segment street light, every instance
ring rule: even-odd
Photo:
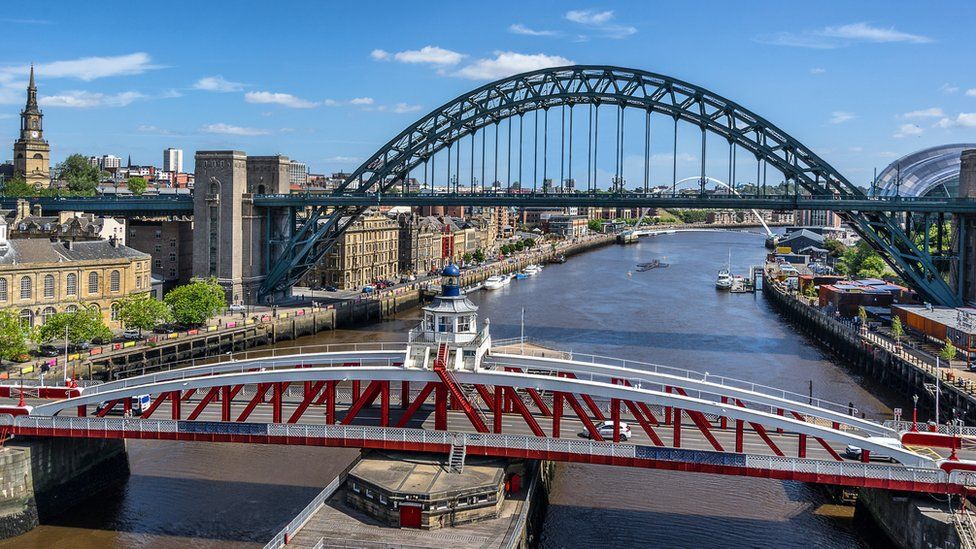
[[[917,425],[917,404],[919,398],[917,394],[914,394],[912,398],[913,398],[913,418],[911,432],[918,432]]]

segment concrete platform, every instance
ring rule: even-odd
[[[414,454],[387,452],[372,452],[359,461],[349,472],[350,477],[359,478],[391,493],[423,495],[427,498],[433,498],[441,494],[448,494],[480,487],[493,487],[498,485],[505,472],[506,460],[468,457],[461,473],[449,472],[444,461],[444,456],[427,456],[420,454]]]

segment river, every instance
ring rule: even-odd
[[[783,322],[759,294],[731,295],[714,290],[715,275],[731,251],[733,271],[739,275],[761,262],[766,251],[760,235],[729,232],[700,232],[645,238],[635,245],[606,247],[545,268],[541,275],[492,292],[477,292],[470,297],[480,308],[481,319],[490,318],[493,337],[519,336],[521,311],[525,309],[525,334],[541,343],[562,348],[690,368],[755,381],[805,394],[812,380],[814,395],[841,403],[852,402],[869,417],[880,418],[900,403],[895,395],[853,374]],[[132,477],[116,490],[100,494],[25,535],[0,544],[0,548],[203,547],[207,548],[256,547],[271,537],[357,454],[352,450],[272,446],[134,441],[128,443]],[[868,547],[872,544],[857,533],[846,510],[829,504],[819,489],[804,483],[563,463],[559,469],[542,535],[542,547]],[[341,330],[304,338],[301,343],[401,340],[419,316],[415,311],[394,320],[356,330]],[[636,273],[635,264],[657,258],[671,267]]]

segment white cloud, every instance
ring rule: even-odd
[[[160,135],[177,135],[173,131],[153,125],[140,125],[136,128],[138,132],[145,133],[155,134]]]
[[[887,28],[873,27],[863,22],[836,26],[827,26],[818,34],[828,37],[878,43],[899,42],[913,43],[917,44],[932,42],[930,38],[923,36],[899,31],[892,27]]]
[[[375,49],[371,51],[370,56],[375,60],[388,60],[391,54],[385,50],[379,49]]]
[[[824,74],[827,70],[823,68],[812,68],[809,70],[810,74],[817,75]]]
[[[373,98],[369,97],[358,97],[350,100],[349,103],[352,105],[371,105],[375,102]]]
[[[959,87],[955,85],[952,85],[948,83],[944,83],[939,89],[943,92],[949,94],[953,94],[959,91]]]
[[[141,74],[149,70],[162,67],[151,63],[151,57],[146,53],[139,52],[125,55],[105,57],[89,57],[38,64],[35,68],[38,78],[72,78],[88,81],[106,77]],[[29,66],[8,66],[0,69],[3,72],[26,76],[29,71]]]
[[[892,27],[885,28],[872,26],[866,23],[861,22],[835,26],[829,26],[819,29],[800,32],[777,32],[758,36],[754,39],[761,43],[773,45],[814,49],[831,49],[843,47],[856,43],[897,43],[920,44],[932,42],[929,37],[899,31]]]
[[[396,61],[414,64],[429,64],[439,66],[446,66],[455,65],[461,61],[464,55],[460,53],[435,46],[426,46],[418,50],[408,50],[395,53],[393,57]]]
[[[903,114],[902,118],[908,119],[929,118],[934,118],[943,117],[944,114],[941,108],[931,107],[933,108],[922,109],[908,112]]]
[[[216,75],[200,78],[193,86],[195,89],[218,92],[237,92],[242,91],[244,87],[244,83],[235,82],[226,80],[220,75]]]
[[[266,135],[270,133],[268,130],[231,125],[223,123],[215,123],[203,126],[200,131],[205,133],[220,134],[243,136],[251,136]]]
[[[147,97],[141,93],[132,91],[122,92],[115,94],[108,94],[78,90],[64,91],[60,94],[40,97],[38,101],[41,106],[52,107],[84,108],[101,107],[120,107],[130,105],[133,101]]]
[[[891,151],[882,151],[878,153],[878,156],[882,158],[894,158],[898,157],[898,153]]]
[[[831,124],[840,124],[849,121],[857,116],[852,113],[841,111],[833,111],[828,122]]]
[[[567,20],[577,23],[591,25],[599,25],[604,24],[613,19],[615,13],[611,10],[602,11],[588,10],[570,10],[565,15]]]
[[[519,73],[552,67],[571,65],[575,62],[560,56],[541,54],[523,54],[512,52],[495,52],[495,58],[479,59],[457,71],[454,75],[465,78],[479,80],[492,80]]]
[[[520,35],[531,36],[553,36],[557,35],[557,31],[547,30],[538,30],[530,28],[520,23],[516,23],[509,26],[509,32]]]
[[[600,11],[589,9],[584,10],[573,10],[566,12],[565,18],[570,21],[587,27],[605,37],[609,38],[618,39],[627,37],[636,33],[637,29],[633,26],[621,25],[612,23],[615,16],[613,10],[608,10]],[[579,37],[585,41],[588,37],[584,36]]]
[[[976,97],[976,88],[970,88],[972,89],[968,89],[965,94],[967,96]]]
[[[249,103],[262,104],[276,104],[292,108],[313,108],[318,104],[286,93],[281,93],[262,91],[258,92],[247,92],[245,95],[245,101]]]
[[[892,136],[896,138],[901,138],[913,136],[918,136],[924,133],[924,129],[919,126],[915,124],[904,124],[899,127],[897,132]]]
[[[976,112],[971,113],[959,113],[955,119],[947,118],[941,118],[935,126],[946,129],[955,127],[976,128]]]
[[[333,99],[328,99],[328,98],[323,101],[323,105],[328,107],[339,106],[341,103]]]
[[[422,107],[419,105],[413,105],[405,103],[398,103],[393,107],[392,111],[399,114],[419,111]]]

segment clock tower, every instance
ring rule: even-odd
[[[28,184],[36,184],[42,187],[48,187],[51,181],[50,172],[50,147],[48,143],[43,137],[43,115],[38,107],[33,65],[31,67],[26,106],[21,115],[21,123],[20,136],[14,145],[14,168],[15,174],[24,177]]]

